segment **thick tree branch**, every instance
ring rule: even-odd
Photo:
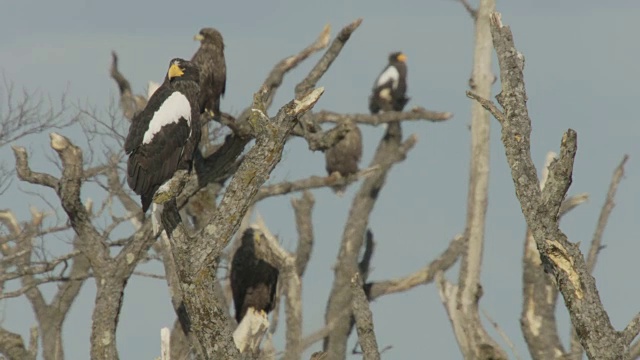
[[[380,359],[380,355],[374,330],[373,319],[371,311],[369,308],[369,302],[363,288],[362,280],[356,271],[351,280],[352,302],[353,312],[355,319],[359,342],[363,351],[363,360],[376,360]]]
[[[520,320],[521,328],[531,356],[535,360],[546,360],[566,356],[564,348],[560,340],[556,319],[557,290],[553,284],[550,276],[544,272],[538,251],[531,231],[527,229],[526,233],[523,260],[523,306]],[[574,208],[588,199],[587,194],[580,194],[569,198],[564,201],[559,214],[560,218]],[[543,189],[549,176],[549,167],[557,154],[549,152],[546,157],[546,161],[541,174],[541,190]]]
[[[231,180],[213,218],[206,227],[193,238],[186,233],[174,202],[167,203],[163,212],[162,222],[169,236],[183,295],[184,312],[178,314],[187,334],[194,331],[199,343],[197,351],[202,357],[211,359],[228,358],[237,358],[238,354],[225,321],[225,315],[219,305],[211,285],[216,281],[216,270],[219,257],[235,232],[258,191],[276,165],[280,161],[284,144],[298,118],[312,107],[323,93],[323,89],[319,88],[311,92],[304,98],[299,101],[295,100],[284,106],[273,119],[269,119],[259,108],[265,109],[263,104],[255,103],[252,117],[248,120],[257,134],[256,144],[247,154],[244,160]]]
[[[589,272],[581,252],[576,244],[570,243],[558,226],[558,217],[560,206],[571,182],[573,160],[577,147],[577,135],[571,128],[564,134],[561,145],[560,158],[551,164],[549,176],[545,189],[541,192],[534,164],[531,159],[530,146],[531,121],[528,115],[526,104],[527,97],[523,77],[524,57],[516,50],[510,28],[502,24],[499,12],[491,15],[491,29],[501,71],[502,92],[497,96],[498,101],[505,111],[505,120],[502,124],[502,139],[506,152],[507,160],[511,170],[517,197],[520,202],[527,224],[531,230],[541,257],[545,271],[554,276],[557,286],[564,298],[572,323],[589,358],[594,359],[625,359],[628,345],[625,338],[613,328],[600,300],[594,279]]]
[[[357,270],[359,252],[363,244],[370,214],[386,179],[388,172],[394,164],[403,160],[417,140],[415,136],[410,137],[403,144],[400,124],[396,123],[389,126],[377,149],[370,166],[380,166],[380,171],[365,180],[354,198],[342,237],[337,263],[334,270],[335,276],[325,316],[325,323],[328,324],[337,318],[338,323],[325,341],[324,350],[328,352],[330,358],[344,358],[346,354],[346,343],[350,328],[350,317],[341,316],[343,309],[350,307],[351,299],[350,281],[352,276]]]
[[[10,359],[14,359],[35,360],[37,356],[37,344],[36,347],[36,351],[32,353],[32,345],[27,349],[21,336],[17,334],[8,331],[3,328],[0,328],[0,352],[7,356]]]
[[[154,240],[151,236],[151,227],[148,223],[131,237],[131,241],[126,244],[114,262],[111,258],[106,235],[100,233],[92,224],[90,212],[80,200],[80,195],[85,173],[83,166],[83,155],[81,150],[65,137],[55,133],[50,133],[51,147],[57,152],[62,164],[62,175],[55,187],[56,192],[74,230],[78,236],[75,246],[89,260],[97,286],[96,304],[93,314],[93,326],[91,338],[91,357],[117,359],[118,354],[115,342],[115,336],[125,284],[139,260],[145,256],[146,250],[150,247]],[[17,151],[17,159],[27,159],[21,155],[21,151]]]
[[[273,236],[260,217],[257,224],[253,226],[255,231],[260,232],[262,241],[256,243],[256,255],[279,270],[279,282],[282,282],[285,295],[286,329],[286,346],[284,359],[291,360],[299,359],[302,351],[300,340],[302,332],[302,304],[301,295],[302,291],[300,278],[297,273],[295,257],[282,248],[275,237]]]
[[[46,186],[55,190],[59,187],[58,179],[51,175],[32,171],[28,162],[28,157],[25,147],[13,146],[12,147],[16,161],[16,166],[17,174],[20,180],[28,182],[32,184],[41,185]]]
[[[482,293],[480,278],[484,246],[488,192],[490,160],[490,116],[477,102],[472,102],[471,137],[471,152],[466,224],[464,237],[468,239],[466,251],[462,255],[458,282],[456,286],[440,282],[441,297],[449,316],[459,346],[464,358],[490,359],[487,354],[500,358],[506,358],[506,353],[489,334],[481,322],[479,311],[479,303]],[[475,17],[475,38],[473,68],[470,83],[473,89],[486,98],[490,96],[494,78],[491,68],[492,59],[491,52],[491,36],[489,28],[489,15],[495,8],[495,0],[481,0]]]

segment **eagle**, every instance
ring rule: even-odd
[[[249,228],[243,233],[240,246],[236,251],[232,259],[230,275],[230,284],[232,291],[235,310],[235,318],[239,324],[251,306],[257,311],[263,311],[268,314],[274,308],[277,282],[279,273],[278,269],[263,260],[256,257],[255,250],[255,241],[259,241],[261,235],[260,231]]]
[[[141,197],[143,213],[147,211],[158,188],[171,178],[177,170],[191,170],[193,157],[200,139],[199,111],[198,107],[199,87],[199,71],[196,65],[184,59],[174,58],[171,62],[164,81],[149,99],[144,109],[133,117],[124,146],[125,153],[129,155],[127,167],[127,181],[131,189]]]
[[[407,85],[406,79],[407,75],[406,55],[401,52],[394,52],[389,55],[389,62],[386,68],[380,74],[375,82],[372,90],[372,94],[369,98],[369,109],[372,114],[376,114],[381,111],[402,111],[404,107],[411,98],[406,97]]]
[[[215,117],[220,116],[220,97],[225,95],[226,85],[226,66],[224,54],[224,45],[222,36],[220,32],[213,28],[202,28],[198,34],[194,36],[194,40],[200,41],[200,47],[190,60],[200,68],[200,95],[199,104],[201,114],[206,111],[212,112]]]
[[[346,124],[349,130],[346,135],[331,147],[325,151],[325,164],[328,175],[332,175],[334,172],[338,172],[343,178],[358,172],[358,165],[362,156],[362,139],[361,132],[355,122],[347,121]],[[331,187],[336,194],[342,195],[346,189],[346,185],[335,185]]]

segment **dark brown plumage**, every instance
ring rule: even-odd
[[[369,98],[369,109],[374,115],[380,111],[402,111],[410,98],[406,97],[407,85],[406,79],[407,75],[406,56],[400,52],[394,52],[389,55],[389,62],[387,66],[378,77],[375,82],[372,90],[372,94]]]
[[[333,146],[325,151],[325,155],[326,169],[329,175],[338,172],[343,178],[358,172],[358,165],[362,156],[362,138],[360,130],[355,122],[349,121],[345,124],[349,128],[349,132]],[[332,187],[333,191],[341,195],[346,188],[346,185],[337,185]]]
[[[194,55],[191,61],[199,67],[200,71],[200,97],[199,104],[201,113],[208,111],[212,112],[216,117],[220,116],[220,98],[225,94],[226,88],[226,64],[224,54],[224,45],[222,36],[219,31],[213,28],[204,28],[193,38],[200,41],[200,46]]]
[[[125,151],[129,156],[127,167],[127,181],[132,190],[141,197],[143,212],[148,209],[155,193],[161,185],[172,178],[177,169],[191,170],[193,156],[200,139],[199,111],[198,107],[199,85],[199,72],[197,67],[189,61],[177,58],[172,60],[164,82],[153,94],[143,110],[134,116],[124,146]]]
[[[251,306],[257,311],[264,311],[268,313],[274,308],[277,283],[279,271],[274,267],[268,263],[256,257],[255,252],[255,242],[261,235],[259,231],[249,228],[243,233],[241,245],[234,254],[231,265],[230,280],[230,285],[232,290],[235,309],[235,318],[239,324]]]

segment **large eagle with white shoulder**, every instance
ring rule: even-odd
[[[407,86],[407,74],[406,55],[401,52],[394,52],[389,55],[389,62],[387,66],[378,77],[375,82],[372,90],[372,94],[369,99],[369,108],[372,114],[376,114],[380,111],[402,111],[409,100],[406,96]]]
[[[199,99],[199,68],[187,60],[176,58],[171,61],[164,83],[153,93],[144,109],[133,118],[124,146],[125,151],[129,156],[127,170],[127,181],[132,190],[141,196],[143,213],[147,211],[158,188],[173,177],[177,170],[191,170],[193,157],[198,146],[201,131],[199,119],[200,115],[198,103]]]

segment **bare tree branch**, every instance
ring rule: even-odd
[[[478,13],[477,9],[474,9],[468,1],[469,0],[458,0],[464,7],[466,11],[467,11],[474,21],[477,20],[478,14],[476,13]]]
[[[357,19],[342,29],[325,53],[303,81],[298,84],[295,89],[295,97],[299,99],[315,87],[320,78],[324,75],[335,59],[341,51],[346,42],[348,41],[352,33],[360,26],[362,19]]]
[[[562,294],[573,325],[580,336],[581,343],[590,359],[623,359],[627,357],[628,339],[614,329],[602,304],[592,276],[577,245],[569,242],[565,234],[561,232],[558,226],[558,215],[561,204],[571,183],[573,162],[577,147],[577,134],[571,128],[564,134],[561,144],[560,157],[551,164],[548,178],[544,191],[540,191],[539,183],[530,153],[530,142],[531,124],[526,105],[527,97],[523,79],[524,57],[515,48],[510,27],[502,25],[500,13],[493,13],[491,17],[491,31],[501,71],[502,92],[497,96],[498,101],[505,111],[505,120],[502,124],[502,138],[515,187],[517,196],[527,223],[531,230],[541,257],[545,270],[554,276],[556,285]]]
[[[481,322],[479,311],[479,303],[482,293],[480,278],[484,246],[490,163],[490,116],[477,102],[472,102],[471,139],[471,153],[466,225],[464,237],[468,239],[466,251],[462,254],[458,285],[448,284],[443,280],[439,282],[441,298],[449,317],[459,346],[464,358],[488,359],[493,358],[507,358],[506,352],[489,334]],[[492,57],[491,52],[491,36],[489,28],[489,15],[495,8],[495,0],[481,0],[475,18],[475,38],[473,68],[470,83],[473,89],[486,98],[490,96],[494,77],[491,70]]]
[[[492,319],[484,309],[482,309],[482,312],[485,317],[491,324],[494,328],[500,335],[505,342],[509,347],[513,353],[516,360],[521,360],[521,358],[518,353],[515,347],[515,346],[509,337],[506,333],[500,326],[497,322]]]
[[[16,168],[19,179],[26,181],[32,184],[47,186],[55,190],[59,186],[58,181],[54,176],[45,173],[33,172],[28,165],[28,156],[25,147],[12,146],[12,147],[16,161]]]
[[[116,52],[112,50],[112,62],[110,70],[110,74],[118,86],[120,94],[120,104],[124,117],[129,120],[132,120],[134,116],[146,106],[147,100],[145,96],[133,94],[130,83],[118,69],[118,56]]]
[[[530,355],[534,360],[541,360],[558,358],[565,355],[565,350],[559,336],[556,319],[557,289],[553,286],[551,277],[544,272],[538,251],[531,231],[527,228],[526,233],[523,260],[523,305],[520,319],[521,329],[528,347]],[[542,171],[540,185],[542,190],[546,184],[549,174],[549,166],[556,156],[555,152],[548,152],[545,161]]]
[[[602,236],[610,215],[615,205],[614,200],[618,186],[624,175],[624,166],[630,156],[625,155],[615,170],[607,194],[606,199],[601,211],[588,254],[586,263],[589,273],[593,272],[599,251],[601,250]]]
[[[210,285],[216,281],[216,269],[219,256],[237,229],[259,188],[266,180],[276,164],[280,161],[284,144],[298,118],[312,107],[323,93],[323,88],[310,92],[304,99],[292,101],[283,107],[273,119],[269,119],[260,109],[263,105],[256,103],[249,122],[255,128],[258,135],[255,146],[248,152],[244,160],[231,180],[214,216],[209,223],[195,238],[191,238],[185,231],[175,205],[175,200],[166,204],[162,217],[164,227],[171,241],[171,247],[177,267],[177,272],[183,294],[184,313],[178,314],[187,334],[193,331],[198,340],[197,351],[203,358],[237,358],[238,351],[232,340],[231,333],[225,322],[225,316],[218,305],[218,300]]]
[[[358,273],[356,272],[351,279],[352,303],[353,314],[354,314],[359,341],[363,351],[363,359],[368,360],[376,360],[380,359],[377,342],[375,335],[372,314],[369,308],[369,302],[363,289],[362,281]]]
[[[425,120],[433,122],[438,122],[448,120],[452,118],[453,114],[449,112],[437,112],[428,110],[421,107],[415,107],[408,111],[400,112],[394,111],[384,112],[377,114],[343,114],[327,111],[321,111],[313,114],[311,118],[318,123],[342,123],[348,120],[363,124],[373,125],[375,126],[387,123],[414,120]]]
[[[327,23],[315,41],[297,54],[286,58],[280,61],[269,74],[263,86],[263,89],[267,89],[268,94],[265,101],[265,108],[269,108],[271,105],[275,96],[275,91],[282,83],[285,74],[313,54],[325,48],[329,44],[331,30],[331,26]],[[308,89],[309,91],[313,86]]]
[[[266,240],[256,243],[256,255],[278,269],[280,273],[279,279],[283,284],[285,294],[286,328],[286,347],[284,359],[291,360],[299,359],[302,351],[300,344],[300,340],[302,332],[302,317],[301,282],[296,269],[296,260],[294,256],[283,249],[279,244],[277,240],[268,229],[261,218],[258,218],[257,224],[253,226],[263,237]]]
[[[7,78],[3,76],[3,84],[6,96],[6,99],[0,100],[4,104],[0,104],[0,147],[20,139],[26,136],[39,133],[47,129],[67,127],[78,122],[79,118],[78,114],[72,114],[67,117],[68,107],[65,94],[62,95],[58,109],[55,108],[51,99],[43,97],[36,92],[30,92],[23,90],[21,99],[15,100],[16,91],[14,85]]]
[[[464,251],[466,244],[465,236],[457,235],[450,243],[446,250],[440,256],[424,267],[413,273],[405,277],[397,279],[382,281],[378,281],[370,283],[369,298],[372,301],[384,295],[407,291],[417,286],[427,284],[433,281],[437,273],[446,271],[455,263],[460,255]]]
[[[402,142],[402,135],[399,123],[389,126],[376,151],[370,166],[380,165],[380,171],[365,180],[353,201],[343,234],[336,266],[334,267],[335,276],[325,316],[325,323],[328,324],[335,319],[339,322],[325,341],[324,350],[328,353],[330,358],[344,358],[346,354],[346,343],[350,328],[350,317],[341,316],[343,309],[350,307],[351,299],[350,281],[352,276],[357,270],[358,255],[363,243],[369,217],[377,199],[378,195],[384,184],[388,172],[394,164],[403,160],[408,152],[414,145],[417,140],[415,136],[411,136],[408,140]]]
[[[30,345],[29,349],[26,348],[22,338],[20,335],[10,332],[0,327],[0,352],[1,352],[9,357],[9,359],[13,359],[36,360],[37,352],[33,353],[29,350],[32,350]]]
[[[300,198],[292,198],[291,202],[295,215],[295,219],[298,236],[298,244],[295,257],[296,263],[296,271],[299,277],[302,277],[305,271],[312,252],[314,237],[312,218],[312,212],[315,200],[311,192],[305,190]]]
[[[261,188],[256,196],[255,201],[257,202],[266,198],[290,193],[299,191],[344,184],[349,184],[358,180],[361,178],[370,176],[380,169],[376,165],[362,170],[348,177],[322,176],[311,176],[311,177],[294,181],[284,181],[276,184],[263,186]]]

